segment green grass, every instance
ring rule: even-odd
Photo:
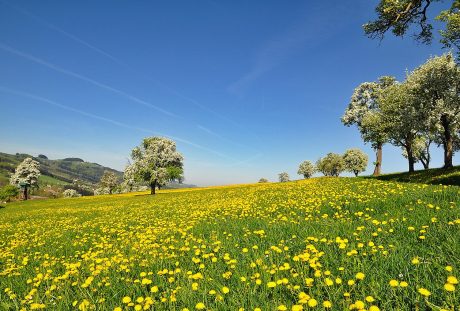
[[[0,211],[0,308],[15,310],[22,308],[43,307],[52,310],[114,310],[117,306],[123,310],[134,310],[135,306],[148,310],[193,310],[202,303],[209,310],[255,310],[275,310],[303,305],[304,310],[317,303],[316,310],[325,310],[323,303],[329,301],[333,306],[332,310],[345,310],[365,304],[365,310],[438,310],[442,307],[449,310],[460,305],[460,289],[450,292],[444,289],[448,276],[460,277],[460,196],[458,187],[386,182],[373,179],[349,178],[317,178],[305,181],[220,187],[206,189],[161,191],[153,197],[145,193],[12,203]],[[390,280],[407,283],[407,287],[390,287]],[[426,298],[418,292],[421,287],[432,293]],[[122,298],[131,299],[132,303],[124,303]],[[418,264],[411,263],[414,258],[419,260]]]
[[[384,174],[380,176],[376,177],[371,176],[367,178],[375,178],[380,180],[402,182],[420,183],[436,185],[453,185],[460,186],[460,166],[457,166],[451,169],[436,168],[425,170],[419,170],[411,173],[407,172],[399,173]]]

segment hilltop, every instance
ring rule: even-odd
[[[52,160],[43,155],[35,157],[28,154],[22,154],[18,153],[14,155],[0,152],[0,186],[8,183],[10,174],[13,173],[18,164],[28,157],[31,157],[40,163],[40,170],[42,175],[40,179],[41,184],[60,185],[64,185],[72,183],[73,180],[77,179],[84,183],[91,184],[97,184],[105,171],[112,171],[122,180],[123,173],[114,169],[100,165],[96,163],[86,162],[82,159],[78,158],[69,158]]]
[[[420,183],[436,185],[442,184],[443,185],[451,185],[460,186],[460,166],[456,166],[450,169],[436,168],[424,170],[420,170],[413,172],[394,173],[381,175],[376,177],[371,176],[368,178],[374,178],[386,181],[403,182]]]

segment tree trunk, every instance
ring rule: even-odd
[[[24,200],[28,200],[28,187],[26,186],[24,186],[23,194],[23,198]]]
[[[377,146],[376,151],[376,159],[375,168],[373,174],[375,176],[377,176],[381,174],[382,153],[382,148],[383,144],[379,143]]]
[[[156,181],[155,181],[151,183],[150,182],[151,194],[152,195],[156,194],[155,193],[156,187]]]
[[[443,127],[444,131],[444,139],[443,143],[444,151],[444,168],[451,168],[453,167],[453,163],[452,159],[453,155],[453,139],[450,128],[449,127],[449,121],[446,115],[442,115],[441,118],[441,123]]]
[[[355,177],[359,176],[358,175],[358,171],[354,171]]]
[[[415,162],[413,154],[412,145],[411,143],[407,143],[406,145],[406,149],[408,161],[409,167],[409,172],[414,172],[414,164]]]

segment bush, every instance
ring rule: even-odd
[[[12,185],[6,185],[0,189],[0,201],[4,201],[8,202],[12,199],[11,198],[17,197],[19,193],[19,189],[16,186]]]
[[[262,183],[266,183],[269,181],[265,178],[262,178],[257,182]]]
[[[82,195],[80,194],[75,190],[73,189],[68,189],[63,192],[63,197],[66,198],[70,198],[79,197]]]

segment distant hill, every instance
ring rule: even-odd
[[[40,163],[40,170],[42,174],[40,178],[41,184],[60,185],[64,185],[72,183],[76,179],[88,184],[97,184],[105,171],[113,171],[121,180],[124,173],[95,163],[86,162],[79,158],[69,158],[53,160],[48,159],[45,155],[40,155],[36,157],[26,154],[20,154],[18,153],[14,155],[0,152],[0,185],[8,184],[10,174],[13,173],[18,164],[28,157],[31,157]]]

